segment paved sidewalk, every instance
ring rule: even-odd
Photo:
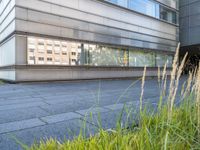
[[[24,143],[31,145],[35,140],[37,141],[42,138],[44,139],[52,137],[62,140],[65,138],[71,139],[80,132],[84,125],[86,126],[85,131],[86,136],[95,134],[100,126],[105,129],[114,128],[124,106],[131,108],[131,114],[134,119],[138,111],[140,92],[141,94],[141,82],[136,80],[105,80],[103,81],[76,81],[72,82],[38,83],[16,84],[10,84],[0,85],[0,150],[16,150],[21,149],[19,145],[16,142],[15,138]],[[159,89],[156,79],[146,81],[145,86],[144,103],[152,104],[152,106],[156,105],[159,95]],[[122,117],[123,122],[125,123],[127,118],[127,114],[123,112]],[[98,120],[99,116],[101,116],[101,121]]]

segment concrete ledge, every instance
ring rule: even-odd
[[[16,76],[15,80],[12,81],[17,82],[26,82],[39,81],[37,82],[46,81],[57,81],[76,80],[107,79],[112,79],[133,78],[137,78],[142,76],[144,68],[142,67],[120,67],[110,66],[112,67],[104,66],[65,66],[43,65],[12,65],[14,66],[10,66],[0,67],[0,72],[11,70],[15,69]],[[158,67],[148,67],[147,69],[146,76],[149,77],[153,77],[157,76]],[[169,76],[171,69],[172,68],[168,68],[167,73]]]
[[[96,70],[98,69],[99,70],[132,70],[139,71],[144,70],[144,67],[135,67],[119,66],[96,66],[82,65],[74,66],[58,65],[10,65],[8,66],[4,66],[0,67],[0,71],[2,70],[19,69],[77,69],[81,70],[79,69],[86,70],[84,69],[90,70],[94,70],[92,69]],[[159,67],[147,67],[147,70],[152,70],[150,71],[156,70],[157,72],[158,68]],[[171,70],[173,68],[167,68],[167,70]],[[161,68],[162,70],[162,67]]]

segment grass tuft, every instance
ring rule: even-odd
[[[166,70],[167,65],[166,63],[162,71],[159,67],[158,70],[158,81],[160,89],[160,97],[157,108],[152,112],[148,110],[149,106],[143,106],[142,102],[143,98],[146,70],[146,66],[144,69],[144,74],[142,80],[139,114],[140,115],[138,124],[130,124],[126,129],[119,125],[116,129],[106,131],[100,128],[99,133],[93,136],[87,137],[87,138],[81,134],[77,137],[72,140],[66,140],[62,142],[62,143],[55,139],[50,139],[46,141],[41,140],[39,143],[34,143],[30,148],[30,150],[91,150],[105,150],[153,150],[179,150],[200,149],[200,68],[196,68],[193,72],[190,72],[187,80],[182,88],[179,101],[177,101],[179,82],[184,66],[186,60],[187,54],[182,61],[179,66],[178,59],[180,45],[179,43],[177,50],[172,67],[173,67],[171,74],[169,89],[167,89],[167,78],[168,78]],[[125,106],[124,111],[129,112]],[[115,124],[120,124],[119,121]],[[121,120],[121,115],[119,120]]]
[[[3,84],[5,83],[1,80],[0,81],[0,85]]]

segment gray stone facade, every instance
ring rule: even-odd
[[[200,1],[198,0],[181,0],[180,3],[180,39],[182,46],[183,46],[199,45],[200,43],[200,37],[199,39],[200,31]]]
[[[63,67],[49,65],[45,68],[39,65],[35,66],[29,65],[27,62],[27,37],[31,36],[64,40],[70,40],[91,43],[98,43],[104,45],[109,45],[117,47],[145,49],[152,51],[173,55],[179,40],[179,29],[178,25],[170,23],[117,6],[98,0],[69,0],[65,1],[49,0],[2,0],[0,4],[0,78],[5,80],[18,81],[59,80],[82,79],[110,78],[129,77],[136,77],[142,75],[142,69],[135,67],[106,67],[67,66]],[[172,9],[178,11],[178,6],[176,1],[172,0],[165,1],[159,0],[159,3]],[[155,77],[157,69],[149,67],[148,75]]]

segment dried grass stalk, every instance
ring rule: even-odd
[[[164,97],[166,94],[166,88],[167,78],[167,74],[166,70],[167,66],[167,63],[165,63],[162,75],[162,96]]]
[[[187,80],[187,84],[184,92],[182,97],[183,97],[184,100],[186,96],[187,98],[191,92],[191,87],[193,79],[193,73],[191,72],[189,72],[189,76]]]
[[[159,89],[161,86],[161,73],[160,66],[158,66],[158,72],[157,77],[158,75],[158,79]]]
[[[175,84],[173,94],[171,98],[170,111],[172,111],[174,103],[176,96],[177,91],[179,86],[180,77],[181,77],[184,67],[187,56],[187,54],[186,54],[183,59],[180,66],[178,67],[177,76],[175,82]]]
[[[146,75],[146,67],[145,65],[142,79],[141,91],[140,102],[140,112],[142,112],[143,98],[144,92],[144,88]]]
[[[197,121],[199,122],[197,122],[198,130],[200,127],[200,62],[199,64],[199,68],[196,74],[195,89],[196,100],[197,112]],[[200,138],[200,130],[199,130],[198,131],[198,134]]]
[[[175,83],[177,70],[178,66],[178,60],[179,54],[180,44],[179,42],[177,49],[176,48],[176,53],[174,58],[172,66],[171,77],[169,89],[168,105],[168,114],[169,112],[168,117],[168,119],[171,118],[171,114],[170,109],[171,111],[171,106],[172,102],[170,101],[173,101],[172,98],[174,94]]]
[[[178,63],[179,59],[179,55],[180,43],[179,43],[177,48],[172,67],[171,76],[169,91],[168,104],[168,119],[170,122],[172,115],[172,113],[173,109],[176,96],[178,87],[179,86],[179,82],[181,74],[182,74],[185,63],[187,57],[187,53],[184,57],[182,61],[180,67]]]

